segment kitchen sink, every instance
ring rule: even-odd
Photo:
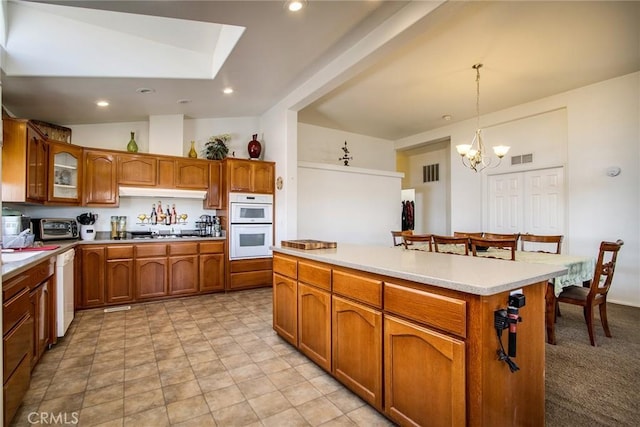
[[[5,263],[20,261],[30,258],[42,253],[41,251],[28,251],[26,252],[4,252],[1,254],[2,262]]]

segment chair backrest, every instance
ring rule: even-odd
[[[526,251],[525,246],[525,242],[537,243],[550,244],[555,244],[555,250],[551,251],[537,250],[537,252],[561,254],[561,244],[563,239],[563,235],[536,235],[527,233],[527,234],[520,234],[521,248],[522,251]]]
[[[509,240],[514,239],[517,241],[520,235],[519,233],[509,234],[489,233],[485,232],[482,237],[486,239],[491,239],[496,240],[501,239],[505,239]]]
[[[391,231],[394,246],[399,246],[404,244],[402,237],[405,235],[409,235],[413,234],[413,230],[405,230],[401,231]]]
[[[503,239],[497,239],[479,238],[471,237],[470,240],[472,252],[472,256],[478,256],[479,248],[487,249],[489,248],[506,249],[511,251],[511,260],[515,261],[515,253],[517,246],[517,239],[513,238],[509,239],[501,238]],[[484,257],[491,258],[500,258],[495,256],[488,255]]]
[[[473,237],[482,238],[483,234],[483,232],[462,232],[454,231],[454,237]]]
[[[406,249],[412,249],[421,250],[423,249],[411,248],[408,246],[414,245],[416,243],[428,244],[428,250],[429,252],[433,251],[432,244],[432,237],[430,234],[420,235],[410,234],[412,235],[403,235],[403,243]]]
[[[621,239],[614,242],[609,242],[603,241],[600,245],[598,257],[595,268],[594,277],[591,283],[588,299],[592,299],[599,295],[603,295],[606,296],[611,285],[613,277],[618,253],[624,243]]]
[[[469,251],[469,238],[461,236],[446,236],[434,235],[432,236],[434,247],[434,252],[445,253],[460,255],[468,255]],[[455,245],[458,250],[456,251],[443,249],[437,245]]]

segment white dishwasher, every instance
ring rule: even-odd
[[[74,258],[75,250],[72,249],[57,256],[56,263],[56,284],[57,290],[56,295],[57,301],[56,305],[57,325],[57,336],[62,337],[66,332],[74,317]]]

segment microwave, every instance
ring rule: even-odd
[[[76,239],[79,237],[79,231],[76,219],[64,218],[32,218],[32,229],[36,240],[42,240],[40,241],[51,240]]]

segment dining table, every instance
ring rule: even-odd
[[[517,251],[515,253],[515,262],[522,262],[555,265],[567,268],[567,273],[557,277],[548,282],[547,290],[545,296],[546,303],[545,314],[546,318],[547,342],[556,345],[555,331],[556,299],[565,287],[575,285],[581,285],[589,283],[593,276],[595,269],[595,258],[591,257],[541,252]],[[477,251],[477,256],[482,257],[507,260],[511,260],[511,251],[506,249],[490,248],[484,250]],[[458,255],[464,255],[465,251],[462,245],[438,245],[440,252]],[[418,250],[429,251],[429,244],[412,244],[405,250]],[[468,255],[471,256],[471,250]]]

